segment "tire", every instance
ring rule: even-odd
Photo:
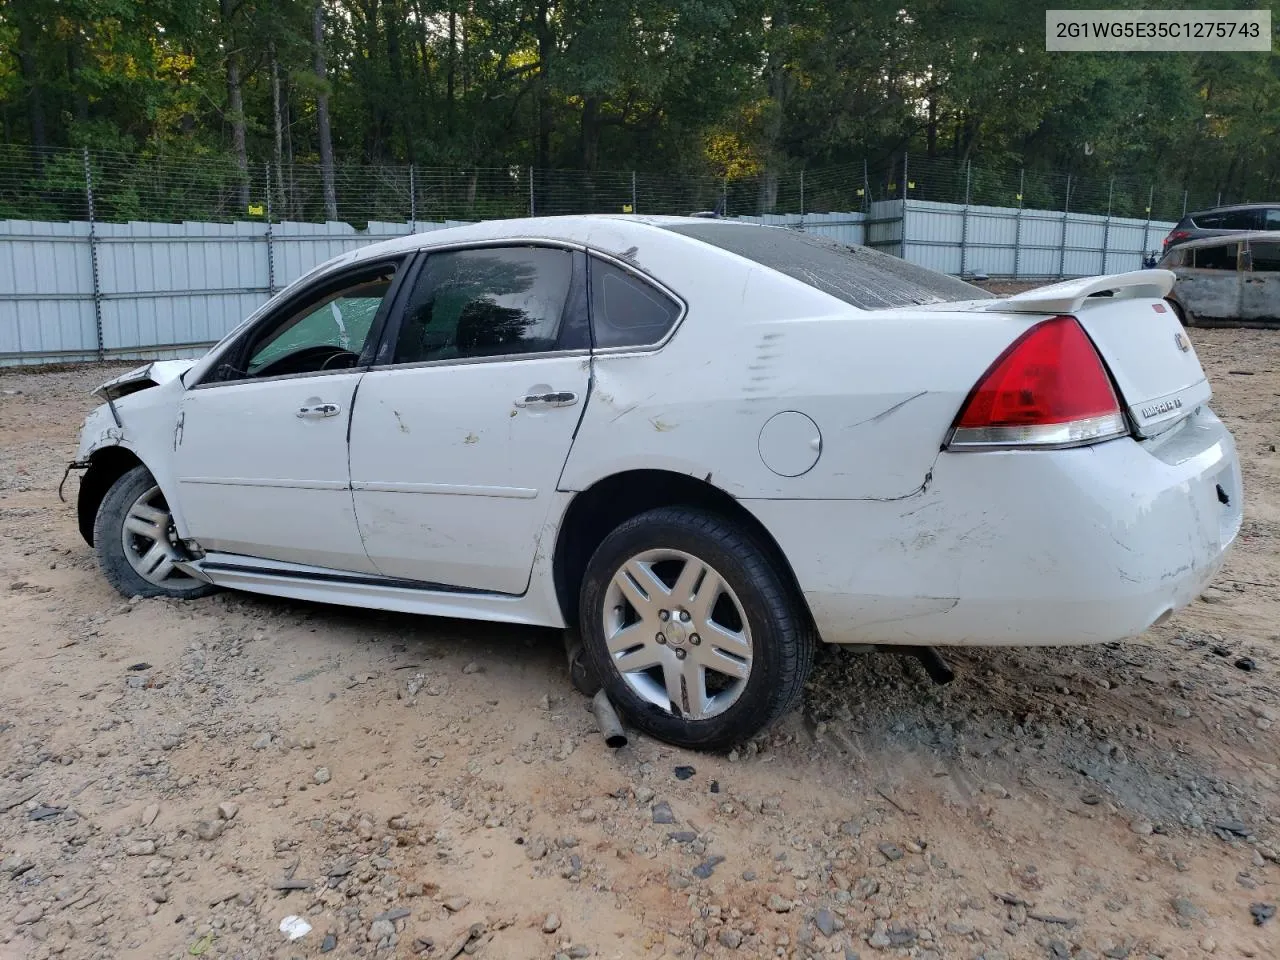
[[[99,505],[94,524],[94,543],[100,567],[108,582],[125,597],[165,597],[181,599],[194,599],[214,592],[215,587],[172,568],[172,561],[182,556],[170,540],[171,520],[167,505],[154,478],[144,465],[130,470],[117,479]],[[135,531],[150,528],[160,535],[158,540]],[[141,571],[153,567],[150,579]],[[126,522],[131,520],[133,526],[126,531]]]
[[[1193,319],[1189,319],[1187,311],[1183,308],[1181,304],[1171,298],[1166,297],[1165,301],[1170,307],[1182,326],[1185,327],[1194,325]]]
[[[702,509],[664,506],[633,517],[607,536],[589,561],[580,593],[580,628],[591,667],[622,714],[639,730],[665,742],[692,749],[724,750],[758,733],[798,703],[814,659],[815,633],[796,593],[758,539],[728,518]]]

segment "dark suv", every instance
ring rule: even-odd
[[[1256,203],[1220,207],[1185,215],[1163,241],[1163,253],[1182,243],[1191,240],[1245,231],[1280,230],[1280,203]]]

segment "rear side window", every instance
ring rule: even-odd
[[[530,247],[464,249],[430,254],[416,282],[404,312],[392,362],[397,364],[439,360],[512,355],[557,349],[572,277],[572,252],[563,249]]]
[[[1266,216],[1264,229],[1269,230],[1280,230],[1280,208],[1271,208],[1266,211]]]
[[[1253,272],[1280,272],[1280,242],[1270,242],[1254,242],[1250,244],[1250,249]]]
[[[802,282],[858,308],[872,309],[990,298],[994,295],[960,280],[862,246],[851,246],[826,238],[789,229],[718,221],[701,221],[666,228],[746,258]]]
[[[1193,252],[1194,258],[1193,266],[1198,269],[1235,271],[1237,267],[1237,244],[1233,243],[1195,248]]]
[[[590,269],[591,311],[595,348],[648,346],[660,342],[673,327],[682,311],[680,305],[665,293],[628,271],[593,256]]]
[[[1259,228],[1261,224],[1261,210],[1245,210],[1226,213],[1223,217],[1223,228],[1235,230],[1250,230]]]

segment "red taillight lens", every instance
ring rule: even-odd
[[[1190,235],[1190,231],[1180,230],[1175,230],[1164,239],[1163,244],[1166,249],[1172,244],[1187,239]]]
[[[955,423],[949,447],[1030,446],[1072,446],[1124,435],[1127,427],[1112,384],[1093,345],[1074,317],[1058,316],[1034,326],[1004,351],[975,387]]]

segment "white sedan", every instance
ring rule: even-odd
[[[770,723],[799,699],[818,642],[881,646],[1076,644],[1132,638],[1190,601],[1215,573],[1241,524],[1242,486],[1232,437],[1208,406],[1211,391],[1193,348],[1165,300],[1174,276],[1159,269],[1067,282],[1004,298],[882,254],[785,229],[706,219],[600,216],[488,222],[372,245],[328,262],[282,291],[198,361],[156,362],[105,384],[80,436],[79,524],[109,581],[125,595],[194,597],[218,587],[355,606],[580,630],[590,666],[634,726],[675,744],[721,749]]]

